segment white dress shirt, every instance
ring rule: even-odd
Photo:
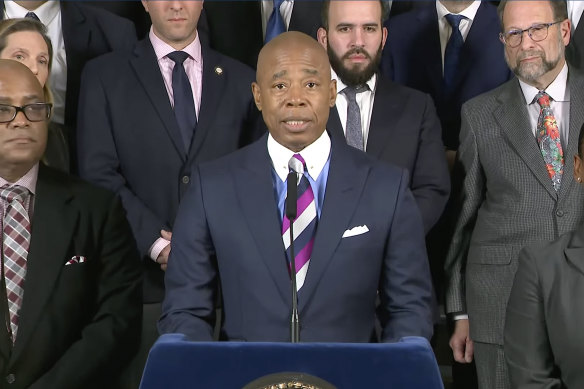
[[[444,56],[446,47],[452,33],[452,28],[445,16],[452,13],[439,1],[436,1],[436,7],[438,19],[440,43],[441,45],[442,69],[444,65]],[[463,16],[466,18],[461,20],[459,28],[464,41],[467,37],[481,2],[480,0],[476,0],[465,9],[458,14]]]
[[[367,81],[367,85],[369,86],[369,90],[356,94],[356,101],[360,109],[362,130],[364,143],[364,150],[366,150],[371,116],[375,94],[376,86],[376,77],[375,73],[372,78]],[[348,101],[342,90],[347,87],[338,77],[335,72],[331,68],[331,77],[337,81],[337,91],[336,106],[340,121],[343,127],[343,131],[346,136],[346,129],[347,115]]]
[[[34,10],[29,10],[12,1],[5,1],[5,19],[24,18],[28,12],[34,12],[46,28],[53,47],[53,53],[51,71],[49,78],[49,83],[54,99],[51,120],[57,123],[63,124],[64,122],[67,79],[67,66],[65,48],[62,32],[61,14],[59,1],[47,1]]]
[[[570,92],[567,85],[568,71],[568,67],[566,63],[555,79],[544,91],[551,97],[550,107],[556,120],[560,134],[561,142],[563,150],[566,150],[569,133]],[[525,99],[533,135],[536,136],[536,131],[537,123],[540,111],[540,107],[537,102],[533,102],[535,97],[540,90],[519,80],[520,85]]]

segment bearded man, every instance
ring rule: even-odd
[[[441,215],[450,193],[450,181],[441,134],[440,123],[430,96],[384,79],[377,73],[383,48],[387,38],[387,30],[383,25],[388,13],[386,1],[324,1],[322,12],[322,27],[318,31],[318,40],[327,51],[332,70],[332,76],[337,82],[338,93],[335,106],[331,109],[327,129],[332,136],[346,138],[347,143],[379,159],[408,169],[411,189],[422,216],[425,233],[429,231]]]
[[[503,346],[503,333],[506,307],[518,262],[518,253],[525,245],[557,239],[561,235],[574,229],[584,220],[584,191],[574,179],[573,164],[567,162],[578,152],[578,133],[584,121],[584,78],[565,63],[565,47],[570,41],[571,22],[567,17],[566,1],[501,1],[498,11],[502,29],[500,39],[505,47],[505,61],[517,77],[494,90],[470,100],[462,107],[462,124],[458,157],[465,173],[458,220],[445,265],[448,279],[446,294],[446,309],[457,319],[451,343],[455,359],[460,362],[476,361],[479,388],[498,389],[510,388]]]

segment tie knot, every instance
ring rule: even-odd
[[[345,87],[342,91],[342,93],[346,96],[349,101],[354,102],[356,101],[356,95],[359,93],[365,92],[365,91],[369,90],[369,86],[366,84],[354,87]]]
[[[302,156],[298,153],[293,155],[289,162],[289,168],[294,171],[294,172],[299,174],[303,174],[305,170],[306,163]]]
[[[37,21],[40,21],[39,17],[33,12],[28,12],[25,16],[25,18],[33,19]]]
[[[550,106],[550,96],[545,92],[540,92],[536,95],[536,99],[540,107],[546,108]]]
[[[189,54],[183,51],[175,51],[168,54],[167,57],[173,61],[177,64],[183,64],[183,63],[189,56]]]
[[[279,12],[279,9],[282,4],[285,0],[274,0],[273,4],[274,6],[274,10],[278,10]]]
[[[27,188],[18,185],[11,187],[4,187],[0,189],[0,197],[9,203],[9,204],[16,200],[22,204],[23,204],[27,197],[29,192]]]
[[[464,16],[456,14],[448,14],[444,16],[453,29],[459,29],[460,23],[463,19],[467,19]]]

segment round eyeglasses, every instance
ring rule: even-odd
[[[4,123],[11,122],[15,119],[18,112],[22,112],[29,121],[34,122],[38,122],[43,121],[49,119],[51,112],[52,104],[48,103],[32,103],[19,107],[10,105],[0,104],[0,123]]]
[[[504,33],[499,33],[500,40],[506,45],[512,48],[519,46],[522,42],[523,36],[526,31],[528,35],[533,41],[538,42],[543,40],[547,38],[548,34],[548,30],[550,26],[563,22],[562,21],[555,21],[557,22],[535,24],[526,29],[520,30],[511,30]]]

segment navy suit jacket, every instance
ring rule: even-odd
[[[401,169],[381,163],[333,138],[326,192],[305,283],[298,296],[301,341],[350,342],[368,342],[374,330],[377,290],[381,301],[378,313],[382,324],[382,341],[388,341],[409,335],[430,337],[432,333],[431,304],[431,283],[425,250],[423,230],[418,210],[408,187],[408,174]],[[220,281],[223,297],[224,320],[221,329],[228,340],[259,341],[288,341],[291,304],[290,280],[281,233],[281,223],[275,197],[272,169],[265,138],[220,160],[202,165],[194,171],[193,182],[182,204],[177,219],[173,245],[165,280],[167,287],[159,329],[161,333],[181,332],[194,340],[211,340],[217,287]],[[363,234],[342,238],[344,232],[357,226],[367,226],[369,231]]]
[[[109,388],[138,348],[140,340],[142,305],[141,298],[141,277],[138,253],[120,201],[112,193],[42,165],[39,169],[32,220],[31,242],[27,259],[27,270],[23,301],[19,316],[19,328],[14,346],[4,324],[0,330],[0,374],[5,382],[0,386],[19,389],[30,388]],[[6,317],[7,302],[5,290],[0,290],[0,316]],[[74,256],[85,256],[85,262],[67,264]]]
[[[188,185],[193,166],[200,162],[217,158],[237,149],[260,136],[263,123],[252,98],[251,83],[254,79],[253,70],[202,45],[203,68],[202,95],[197,127],[189,153],[185,153],[182,139],[150,40],[147,38],[137,43],[133,51],[108,54],[88,63],[83,76],[79,120],[79,169],[82,177],[116,192],[121,197],[140,250],[144,258],[145,271],[144,296],[146,302],[161,302],[164,294],[163,274],[158,264],[147,257],[149,249],[159,236],[161,228],[172,230],[180,199]]]
[[[408,170],[409,176],[410,188],[419,207],[426,234],[440,218],[450,194],[450,180],[441,135],[440,125],[431,97],[417,91],[397,84],[378,76],[373,107],[370,122],[366,152],[380,160],[391,163]],[[339,118],[337,107],[332,107],[327,125],[327,129],[331,135],[343,140],[345,139],[343,128]]]
[[[482,1],[462,49],[458,74],[455,82],[456,88],[450,97],[444,96],[442,88],[442,57],[439,38],[438,21],[435,2],[430,2],[413,10],[390,19],[386,25],[389,31],[388,38],[383,52],[382,73],[397,82],[430,94],[434,100],[441,123],[444,143],[447,149],[457,150],[459,142],[460,118],[460,111],[463,103],[473,97],[488,91],[502,84],[513,76],[504,59],[504,48],[498,37],[500,27],[495,5]]]

